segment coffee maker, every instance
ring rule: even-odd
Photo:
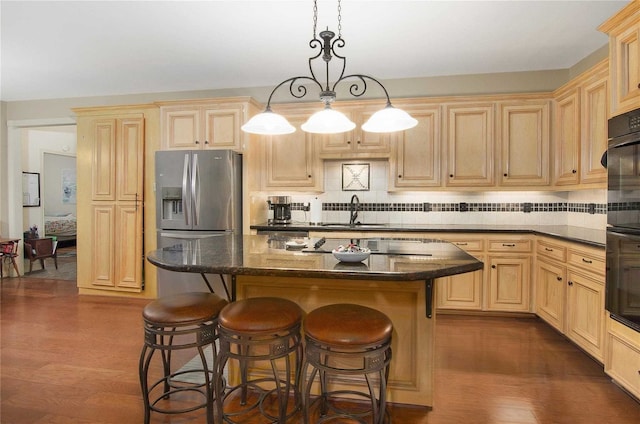
[[[267,201],[269,205],[269,209],[273,211],[273,218],[269,219],[268,224],[291,224],[291,200],[290,196],[269,196]]]

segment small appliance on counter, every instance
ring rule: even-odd
[[[269,218],[268,224],[291,224],[291,200],[290,196],[269,196],[267,201],[269,204],[269,209],[273,211],[273,218]]]

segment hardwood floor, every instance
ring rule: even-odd
[[[137,370],[142,339],[141,310],[148,301],[105,297],[78,296],[74,282],[37,278],[7,278],[1,288],[0,422],[10,424],[37,423],[57,423],[125,424],[142,422],[142,406]],[[444,423],[584,423],[640,424],[640,405],[610,381],[599,365],[540,320],[530,319],[442,316],[437,316],[435,407],[430,411],[420,408],[390,406],[393,423],[439,424]],[[203,413],[199,411],[188,416],[166,416],[152,414],[152,423],[204,423]]]

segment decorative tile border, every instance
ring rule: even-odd
[[[361,203],[357,206],[359,211],[386,212],[522,212],[526,213],[545,212],[571,212],[595,214],[607,214],[607,207],[611,210],[640,210],[640,202],[634,202],[610,204],[582,203],[568,203],[564,202],[556,203],[468,203],[464,202],[448,203],[426,203]],[[322,203],[322,211],[350,211],[350,203]],[[307,210],[307,203],[291,203],[291,210]]]

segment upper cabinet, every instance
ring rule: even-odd
[[[600,26],[599,30],[609,35],[609,55],[610,61],[609,70],[611,85],[611,114],[614,116],[640,107],[640,2],[632,1],[623,9]]]
[[[366,132],[361,129],[361,125],[367,121],[374,113],[384,107],[384,104],[370,105],[368,103],[356,104],[355,103],[343,104],[336,103],[332,108],[345,114],[357,126],[351,131],[338,134],[318,135],[314,135],[314,139],[320,144],[320,150],[319,154],[321,158],[330,159],[332,158],[337,159],[343,158],[347,159],[358,158],[388,158],[390,153],[390,134],[386,133],[374,133]]]
[[[445,180],[446,186],[453,187],[477,187],[494,185],[494,113],[495,105],[491,102],[485,103],[457,103],[445,105],[445,117],[446,121],[445,130],[446,162],[447,166]]]
[[[544,186],[550,183],[549,159],[550,131],[550,99],[510,102],[501,102],[498,106],[498,138],[499,142],[498,181],[501,186]]]
[[[175,150],[186,149],[190,150],[205,149],[229,149],[241,151],[245,148],[247,135],[241,131],[240,127],[259,107],[248,98],[221,98],[213,100],[195,100],[176,102],[166,102],[160,103],[162,128],[161,132],[162,142],[162,148],[166,150]]]
[[[554,185],[563,187],[588,185],[592,187],[603,187],[606,183],[606,170],[601,164],[601,158],[607,148],[608,90],[609,85],[608,72],[608,61],[605,59],[595,66],[577,77],[554,92],[555,103],[554,114],[555,131],[553,140],[555,169],[554,178]]]
[[[390,190],[395,190],[437,187],[441,185],[441,170],[440,166],[441,158],[441,109],[439,105],[406,105],[398,103],[399,107],[411,114],[418,122],[417,126],[408,130],[393,134],[393,149],[390,164]]]
[[[282,110],[280,106],[277,112],[283,114],[296,129],[295,133],[273,136],[262,136],[258,142],[263,144],[262,149],[262,190],[320,191],[323,186],[323,172],[322,161],[318,158],[317,147],[313,135],[299,129],[301,124],[305,122],[309,115],[308,109],[299,108]]]

